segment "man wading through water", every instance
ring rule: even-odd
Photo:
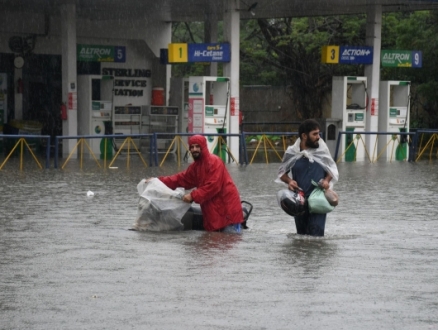
[[[332,158],[328,148],[323,140],[319,136],[320,130],[320,126],[318,122],[312,119],[308,119],[301,123],[299,127],[299,137],[293,146],[288,147],[283,157],[282,163],[279,169],[276,182],[283,182],[288,185],[288,189],[296,191],[300,189],[304,192],[305,198],[309,197],[315,187],[311,181],[319,182],[320,186],[326,190],[339,180],[338,170],[336,164]],[[297,231],[298,234],[316,236],[324,236],[325,225],[326,221],[326,214],[310,214],[307,207],[305,213],[294,217]]]
[[[239,193],[222,160],[214,154],[210,154],[205,137],[198,135],[194,135],[189,138],[189,147],[194,161],[185,171],[169,176],[164,176],[158,177],[165,185],[172,189],[180,187],[187,189],[197,188],[184,196],[183,201],[188,203],[195,202],[200,204],[203,216],[203,225],[206,231],[217,231],[241,234],[242,227],[241,224],[244,221],[240,197]]]

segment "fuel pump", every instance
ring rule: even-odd
[[[228,152],[227,147],[227,140],[226,135],[222,135],[217,138],[217,142],[214,148],[213,153],[217,155],[225,162],[227,161],[227,156]],[[227,88],[226,101],[223,121],[222,126],[221,128],[216,128],[218,134],[226,134],[227,132],[226,127],[225,129],[225,124],[227,121],[228,108],[230,92],[230,83],[228,80],[227,84]],[[210,94],[210,99],[212,100],[214,96],[214,94]]]
[[[230,128],[229,121],[230,93],[230,83],[228,78],[222,77],[199,76],[199,77],[189,77],[189,98],[188,129],[189,133],[200,133],[227,134]],[[210,152],[215,153],[225,161],[227,157],[227,147],[224,143],[224,136],[206,136],[207,140],[207,144]],[[209,103],[214,102],[214,104]]]
[[[78,90],[77,88],[78,116],[78,135],[89,135],[103,137],[105,133],[109,134],[112,129],[114,106],[114,77],[110,76],[96,75],[78,75],[77,80]],[[101,154],[106,154],[109,158],[109,150],[102,152],[101,148],[103,139],[99,138],[92,138],[89,143],[92,153],[96,155]],[[86,147],[83,153],[91,155]],[[112,145],[108,139],[106,143],[110,145],[112,151]],[[111,129],[108,125],[107,121],[111,123]]]
[[[332,110],[331,117],[341,120],[340,130],[351,132],[351,134],[342,134],[340,138],[340,153],[344,154],[343,161],[361,161],[365,160],[365,147],[360,139],[359,134],[366,131],[365,116],[365,112],[368,104],[367,81],[367,77],[335,76],[332,81]]]
[[[408,160],[408,149],[407,135],[400,135],[395,133],[405,132],[409,132],[409,127],[410,121],[409,117],[410,95],[410,82],[406,81],[381,81],[379,87],[379,96],[380,100],[379,109],[378,128],[379,132],[393,132],[393,135],[380,135],[378,138],[378,153],[382,159],[391,160]],[[391,143],[391,139],[395,142],[395,146]]]

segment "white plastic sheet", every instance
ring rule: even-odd
[[[153,178],[146,183],[145,179],[141,180],[137,186],[139,196],[138,210],[137,217],[133,226],[133,229],[141,231],[164,231],[183,230],[184,227],[181,220],[190,207],[190,204],[182,201],[185,192],[183,188],[174,190],[169,188],[157,178]]]

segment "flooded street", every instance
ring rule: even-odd
[[[116,170],[37,170],[27,169],[22,172],[10,168],[0,172],[0,329],[288,329],[438,329],[438,209],[438,166],[436,162],[410,163],[339,163],[340,181],[333,189],[340,195],[340,204],[327,218],[325,238],[312,238],[296,235],[295,222],[277,204],[275,197],[281,186],[273,182],[279,164],[257,164],[240,167],[231,164],[229,170],[239,189],[242,198],[255,206],[243,236],[195,231],[156,233],[129,231],[136,217],[138,196],[136,186],[142,178],[173,173],[183,168],[168,163],[161,168],[121,167]],[[96,195],[87,198],[89,189]]]

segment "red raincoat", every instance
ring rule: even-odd
[[[196,135],[189,138],[189,145],[198,144],[201,148],[200,156],[184,171],[170,176],[158,177],[162,182],[172,189],[180,187],[187,189],[198,188],[191,192],[192,199],[201,206],[204,228],[208,231],[213,231],[221,229],[229,225],[243,223],[243,215],[240,196],[236,187],[223,162],[218,156],[209,153],[205,136]]]

